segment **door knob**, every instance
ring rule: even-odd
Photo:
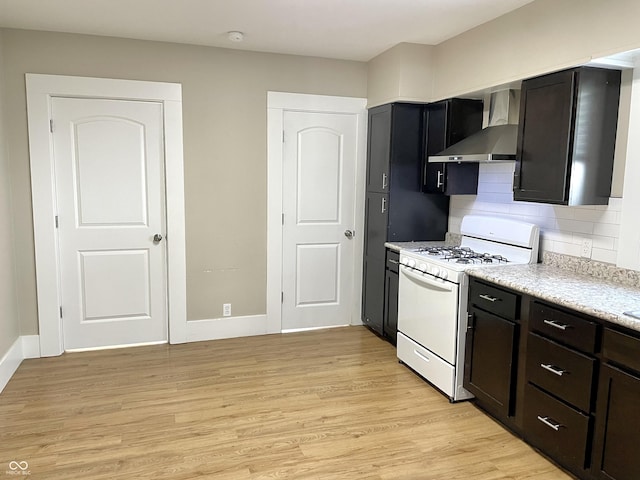
[[[163,238],[164,237],[160,234],[155,234],[153,238],[153,242],[157,244],[161,242]]]
[[[348,239],[352,239],[356,233],[351,230],[346,230],[344,233],[344,234]]]

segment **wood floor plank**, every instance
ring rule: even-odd
[[[468,402],[454,404],[397,361],[394,348],[362,327],[346,327],[319,331],[222,340],[170,346],[166,345],[66,354],[60,357],[25,360],[0,396],[0,472],[13,460],[29,462],[30,479],[62,480],[185,479],[248,480],[285,479],[342,479],[387,480],[391,479],[562,480],[571,478]]]

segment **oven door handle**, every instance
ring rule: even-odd
[[[452,292],[453,288],[453,284],[445,281],[438,281],[432,276],[428,274],[426,276],[419,274],[414,271],[409,267],[402,265],[401,268],[402,272],[408,277],[420,283],[434,287],[440,290]]]

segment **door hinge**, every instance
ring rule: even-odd
[[[281,292],[281,303],[284,303],[284,292]]]
[[[50,131],[52,134],[54,130],[53,129],[53,121],[51,118],[49,122]]]
[[[59,228],[59,218],[56,214],[55,219],[55,227],[56,229]]]
[[[63,310],[61,306],[59,308],[60,317],[62,320],[63,316]]]
[[[284,144],[285,140],[285,132],[283,129],[282,136],[282,141]]]
[[[281,222],[283,226],[285,222],[285,216],[283,212],[281,215]]]

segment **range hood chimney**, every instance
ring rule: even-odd
[[[519,90],[502,90],[491,94],[490,99],[488,124],[486,128],[449,147],[436,155],[427,157],[429,162],[472,162],[481,163],[499,161],[514,161],[516,156],[517,137],[518,131]]]

